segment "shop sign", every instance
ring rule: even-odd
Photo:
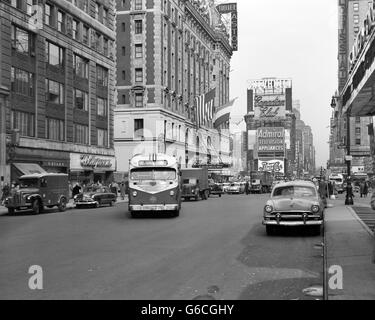
[[[257,129],[257,140],[258,152],[268,152],[272,153],[277,152],[285,152],[285,129],[282,127],[263,127]]]
[[[285,117],[286,104],[285,95],[256,95],[254,98],[254,104],[255,118],[276,118]]]
[[[65,161],[43,161],[42,166],[47,167],[53,168],[60,167],[69,167],[69,163]]]
[[[258,171],[263,172],[267,172],[284,174],[284,160],[272,160],[266,161],[258,160]]]
[[[88,169],[94,170],[95,169],[104,169],[107,171],[114,171],[115,169],[115,161],[114,157],[110,157],[88,154],[71,154],[71,162],[70,169],[73,170],[79,169],[83,170]]]

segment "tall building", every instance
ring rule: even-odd
[[[113,143],[113,119],[115,83],[115,58],[114,51],[116,38],[115,27],[115,1],[68,0],[0,1],[0,60],[1,64],[0,79],[1,89],[7,93],[3,97],[1,118],[6,120],[1,129],[7,138],[7,147],[1,146],[0,153],[7,153],[6,163],[2,163],[2,180],[14,180],[21,174],[38,171],[42,168],[47,171],[69,173],[72,181],[108,181],[116,168]]]
[[[292,81],[289,79],[265,78],[252,81],[250,87],[247,92],[248,100],[248,110],[245,120],[247,125],[248,139],[247,166],[247,171],[260,171],[265,170],[289,176],[293,175],[295,157],[296,119],[292,109],[293,105],[292,94]]]
[[[138,153],[149,152],[165,152],[176,157],[183,168],[199,164],[230,164],[230,151],[229,120],[215,129],[212,117],[205,118],[202,122],[201,115],[197,114],[197,97],[204,95],[214,100],[214,110],[229,102],[229,85],[230,63],[233,51],[229,36],[229,30],[225,27],[214,1],[171,0],[154,1],[150,0],[122,1],[117,0],[117,82],[118,100],[115,115],[115,147],[118,160],[118,170],[127,172],[129,158]]]
[[[370,6],[374,1],[364,0],[340,0],[338,4],[339,8],[338,62],[339,66],[338,81],[338,89],[339,93],[334,96],[338,96],[344,88],[352,68],[350,59],[350,55],[356,39],[362,27]],[[350,152],[354,159],[352,163],[352,172],[365,171],[365,165],[368,161],[370,157],[370,139],[368,135],[367,128],[371,122],[371,118],[367,117],[350,117],[349,127],[350,131]],[[347,143],[347,119],[338,112],[339,106],[332,112],[331,123],[330,152],[329,168],[334,172],[342,172],[346,173],[346,164],[344,159],[346,152],[345,147]]]

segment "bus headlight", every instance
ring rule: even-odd
[[[134,196],[132,197],[136,197],[138,193],[136,192],[138,191],[133,191],[132,195]]]
[[[173,191],[170,191],[170,196],[174,196],[175,195],[175,191],[171,190]]]

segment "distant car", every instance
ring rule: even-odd
[[[224,193],[227,193],[229,188],[231,184],[229,183],[223,183],[222,188]]]
[[[232,183],[229,187],[227,191],[228,194],[240,194],[244,193],[245,187],[241,183],[237,182],[236,183]]]
[[[263,223],[266,227],[266,231],[268,235],[272,234],[277,227],[287,227],[304,226],[314,228],[315,234],[320,234],[321,226],[323,223],[324,205],[313,182],[303,181],[292,181],[290,182],[283,182],[276,185],[272,191],[270,199],[266,203],[263,212]]]
[[[106,204],[112,206],[116,201],[117,195],[111,192],[108,187],[95,187],[91,186],[84,189],[83,192],[75,196],[74,200],[76,208],[80,208],[86,206],[96,207],[97,208],[101,206]]]
[[[210,195],[219,195],[217,196],[221,197],[223,193],[222,185],[218,183],[212,182],[209,185],[210,191]]]

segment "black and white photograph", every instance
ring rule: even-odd
[[[134,319],[233,317],[252,308],[237,304],[241,301],[277,300],[288,301],[375,300],[375,0],[0,0],[0,300],[115,300],[129,303]]]

